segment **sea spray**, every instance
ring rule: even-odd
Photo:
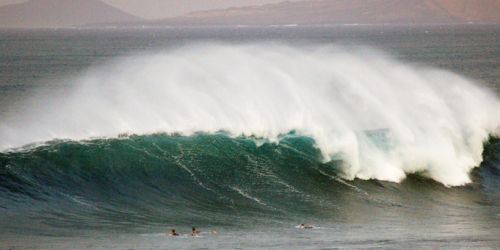
[[[233,136],[252,136],[274,141],[291,131],[314,139],[323,156],[323,161],[341,160],[343,178],[375,179],[399,182],[409,173],[420,173],[449,186],[462,185],[470,182],[469,172],[482,161],[483,143],[500,123],[500,103],[495,96],[468,79],[447,71],[400,62],[380,52],[365,48],[348,49],[334,46],[295,48],[275,44],[227,45],[190,46],[146,56],[133,56],[103,65],[74,80],[72,90],[64,95],[51,96],[46,105],[33,105],[27,101],[23,112],[14,117],[7,117],[0,122],[0,149],[7,150],[31,143],[60,139],[81,140],[96,137],[115,137],[124,133],[134,134],[175,133],[188,136],[198,132],[210,133],[224,131]],[[47,97],[34,96],[33,100]]]

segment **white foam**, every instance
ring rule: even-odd
[[[16,117],[6,117],[0,121],[0,149],[4,150],[30,143],[51,140],[56,138],[78,140],[93,137],[115,137],[122,133],[143,134],[162,132],[189,135],[201,131],[208,132],[227,131],[234,135],[256,136],[273,141],[278,140],[279,135],[294,130],[299,134],[313,137],[325,160],[339,158],[344,161],[343,178],[375,179],[399,182],[409,173],[421,172],[446,185],[461,185],[470,182],[468,171],[481,163],[482,143],[500,124],[500,105],[495,96],[464,77],[441,70],[406,64],[369,49],[345,49],[333,47],[295,48],[279,45],[255,44],[251,45],[208,45],[190,46],[153,55],[124,58],[92,70],[73,82],[74,89],[65,95],[52,96],[44,105],[26,104]],[[385,146],[376,143],[362,131],[385,129]],[[35,104],[48,97],[34,96]]]

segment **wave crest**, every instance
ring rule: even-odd
[[[30,105],[29,111],[3,120],[0,125],[0,148],[4,150],[34,142],[51,140],[56,138],[79,140],[94,137],[115,137],[122,133],[147,134],[160,132],[190,135],[200,132],[212,133],[223,130],[232,135],[254,136],[274,141],[291,131],[313,138],[325,161],[341,159],[343,178],[375,179],[399,182],[408,174],[419,172],[446,185],[455,186],[470,183],[469,172],[482,161],[483,143],[491,133],[498,133],[500,103],[495,96],[468,79],[447,71],[402,63],[376,51],[365,48],[349,49],[334,47],[294,48],[281,45],[255,44],[251,45],[218,45],[190,46],[153,55],[124,58],[92,70],[73,82],[74,89],[64,95],[52,96],[45,106]],[[38,96],[33,99],[47,98]]]

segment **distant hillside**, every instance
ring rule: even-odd
[[[180,17],[161,20],[155,25],[258,25],[281,24],[378,24],[382,23],[405,24],[459,23],[472,22],[500,23],[500,0],[308,0],[310,1],[286,2],[261,6],[234,8],[219,10],[196,12]]]
[[[9,5],[0,8],[0,27],[15,28],[47,28],[66,27],[97,23],[139,22],[141,19],[126,13],[98,0],[32,0],[25,3]]]

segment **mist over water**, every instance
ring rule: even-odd
[[[341,177],[348,179],[374,179],[401,182],[407,174],[418,173],[450,187],[470,183],[469,171],[482,162],[483,144],[490,135],[498,135],[500,102],[493,94],[475,84],[473,80],[443,70],[400,62],[375,49],[327,46],[293,47],[273,44],[255,43],[250,45],[191,45],[147,55],[123,57],[91,69],[85,74],[69,81],[74,81],[73,88],[59,95],[35,95],[22,114],[8,117],[0,122],[0,149],[7,151],[32,143],[39,143],[57,139],[82,140],[99,137],[116,137],[123,134],[148,134],[159,133],[188,135],[223,131],[232,136],[254,137],[276,142],[293,134],[312,138],[322,155],[322,162],[341,161]]]

